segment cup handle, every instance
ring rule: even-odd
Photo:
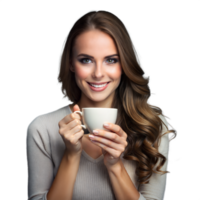
[[[74,111],[74,113],[78,113],[82,116],[81,117],[83,116],[81,111]],[[86,126],[84,125],[80,125],[85,129],[86,129]]]

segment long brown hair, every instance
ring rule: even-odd
[[[148,104],[147,101],[150,96],[150,90],[148,84],[150,79],[143,77],[144,73],[139,64],[133,44],[127,31],[124,25],[116,16],[109,12],[105,11],[92,11],[81,17],[74,25],[70,31],[65,44],[61,59],[60,70],[58,81],[62,83],[62,90],[64,97],[68,97],[75,105],[80,99],[81,95],[81,91],[76,83],[74,73],[70,70],[70,66],[72,57],[72,50],[76,37],[82,33],[89,30],[96,29],[100,30],[110,35],[115,43],[118,50],[121,67],[123,72],[121,77],[121,81],[115,93],[115,97],[113,101],[112,107],[118,108],[118,115],[116,124],[120,125],[123,130],[127,133],[127,140],[128,144],[124,152],[123,158],[129,160],[133,160],[137,163],[136,174],[138,177],[138,182],[141,184],[145,184],[149,182],[149,179],[153,173],[165,174],[169,171],[160,171],[161,167],[165,164],[166,160],[165,156],[158,152],[158,148],[161,137],[162,136],[173,131],[174,135],[172,139],[176,137],[176,130],[169,130],[165,123],[161,119],[159,115],[164,116],[161,109],[155,106]],[[167,131],[161,135],[164,127]],[[161,160],[159,164],[158,163],[159,158]]]

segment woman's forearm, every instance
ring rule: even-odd
[[[56,176],[47,194],[47,200],[57,200],[55,199],[64,200],[71,200],[72,198],[74,185],[76,178],[79,166],[80,160],[81,155],[79,155],[69,156],[65,150],[65,152],[61,162]]]
[[[120,159],[120,162],[115,166],[111,169],[107,169],[111,182],[114,193],[117,200],[138,200],[140,196],[140,195],[134,184],[132,182],[124,166],[122,161]]]

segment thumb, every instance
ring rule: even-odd
[[[77,104],[73,106],[73,112],[78,111],[80,111],[80,109],[78,105]]]
[[[78,111],[80,111],[80,109],[78,105],[76,103],[73,107],[73,112]],[[79,113],[75,113],[78,114],[80,121],[82,118],[82,117]]]

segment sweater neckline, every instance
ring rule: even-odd
[[[96,159],[93,158],[88,155],[84,150],[83,148],[82,150],[82,154],[85,158],[94,163],[98,163],[103,160],[104,156],[103,154],[101,155]]]

